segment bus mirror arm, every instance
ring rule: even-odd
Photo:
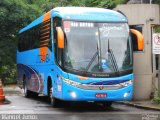
[[[64,49],[64,34],[62,29],[60,28],[62,27],[56,27],[57,33],[57,38],[58,44],[58,48],[63,49]]]
[[[138,46],[138,50],[141,51],[145,50],[144,49],[144,38],[142,34],[137,30],[133,29],[130,29],[131,34],[134,34],[136,37],[137,42]]]

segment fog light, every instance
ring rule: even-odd
[[[76,93],[74,92],[70,92],[70,95],[74,98],[76,98]]]
[[[127,93],[124,93],[123,97],[125,98],[129,96],[130,94],[130,92],[125,92]]]

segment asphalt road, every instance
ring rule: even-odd
[[[34,98],[25,98],[21,92],[20,90],[18,91],[14,91],[6,92],[6,97],[9,102],[10,100],[10,104],[0,105],[0,120],[8,120],[12,119],[17,120],[21,119],[25,120],[29,119],[30,120],[160,120],[160,111],[155,111],[151,110],[141,109],[117,103],[113,103],[112,107],[108,108],[103,108],[101,105],[92,103],[71,103],[67,102],[62,104],[61,107],[57,108],[53,108],[48,102],[46,98],[46,97],[41,96]]]

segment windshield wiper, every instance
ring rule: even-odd
[[[111,60],[114,70],[119,73],[117,62],[115,58],[115,56],[112,49],[110,48],[109,39],[108,40],[108,51],[109,55],[111,58]]]
[[[98,47],[97,45],[97,50],[90,61],[86,68],[86,71],[88,71],[93,62],[97,56],[98,54]]]

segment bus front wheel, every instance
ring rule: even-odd
[[[49,94],[50,92],[49,96],[50,100],[50,104],[54,107],[58,107],[59,105],[59,100],[55,98],[52,96],[53,90],[52,86],[51,88],[50,86],[50,90]]]

